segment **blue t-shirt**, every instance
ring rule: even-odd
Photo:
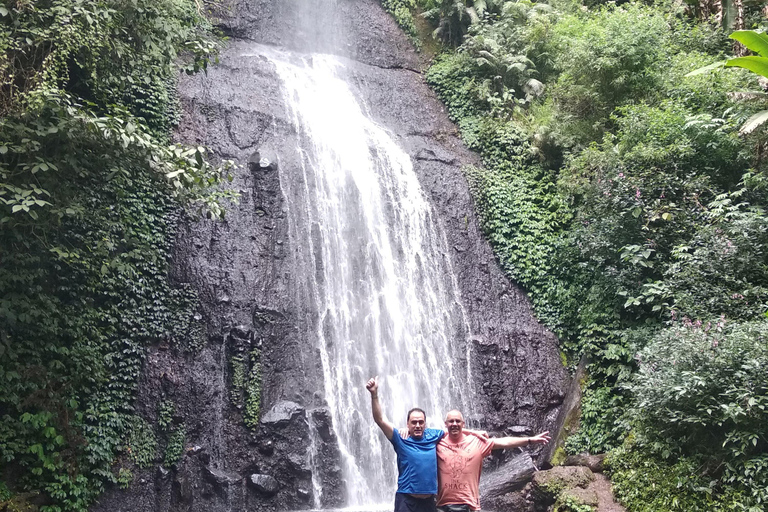
[[[437,467],[436,446],[444,434],[443,430],[429,428],[425,429],[422,438],[418,440],[411,437],[405,440],[401,439],[395,427],[391,442],[397,455],[398,475],[398,493],[417,494],[437,494]]]

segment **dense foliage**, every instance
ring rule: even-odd
[[[85,510],[107,483],[129,484],[132,465],[146,466],[158,459],[156,429],[131,409],[146,344],[162,342],[193,346],[202,333],[196,317],[196,298],[189,289],[168,282],[168,261],[180,204],[215,215],[221,214],[216,188],[222,172],[206,162],[203,149],[169,145],[169,135],[179,113],[174,81],[180,67],[191,72],[205,67],[217,44],[194,2],[187,0],[54,0],[24,1],[0,1],[0,282],[0,455],[2,462],[1,506],[16,510]],[[167,444],[165,460],[171,464],[183,447],[183,427],[167,426],[160,440]]]
[[[539,317],[559,334],[565,353],[573,363],[586,356],[591,362],[582,405],[581,428],[567,442],[568,451],[610,452],[616,495],[633,511],[694,510],[762,510],[766,507],[768,374],[768,320],[768,227],[764,128],[740,134],[739,127],[767,105],[755,73],[721,68],[689,76],[690,72],[734,54],[727,29],[768,27],[761,2],[741,2],[742,11],[708,19],[721,5],[699,2],[685,8],[676,3],[529,1],[483,2],[422,0],[416,4],[435,21],[436,35],[450,45],[429,70],[426,78],[447,105],[467,144],[482,155],[485,167],[466,169],[481,220],[503,268],[529,291]]]

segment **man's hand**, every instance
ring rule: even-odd
[[[372,396],[377,396],[378,392],[378,385],[377,378],[379,377],[374,377],[370,379],[369,379],[367,383],[366,384],[366,389],[370,392]]]
[[[543,444],[545,445],[549,443],[551,439],[551,437],[548,430],[544,432],[539,434],[535,436],[529,438],[529,444]]]
[[[409,436],[410,438],[410,434],[407,428],[401,428],[403,429],[398,428],[397,430],[402,440],[408,439]]]
[[[532,437],[513,437],[491,438],[491,440],[494,444],[494,449],[504,449],[529,446],[533,444],[548,444],[551,439],[548,431],[544,432]]]

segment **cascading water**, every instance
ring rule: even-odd
[[[449,408],[458,407],[469,413],[468,378],[464,355],[457,352],[469,335],[449,257],[446,239],[414,172],[409,156],[398,146],[392,135],[369,119],[344,78],[345,66],[340,59],[325,55],[299,56],[261,49],[274,64],[283,83],[284,97],[299,139],[300,168],[281,170],[281,183],[288,207],[291,240],[301,303],[308,306],[302,321],[307,339],[318,346],[324,375],[324,396],[330,409],[342,456],[348,507],[363,507],[391,502],[396,484],[395,454],[371,418],[369,396],[363,385],[370,376],[379,375],[381,401],[387,418],[404,427],[407,410],[417,405],[426,411],[430,425],[442,427],[441,417]],[[316,489],[316,506],[320,506],[322,489]]]

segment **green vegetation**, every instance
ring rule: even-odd
[[[166,446],[164,459],[163,461],[164,465],[170,467],[175,465],[181,458],[184,452],[184,448],[186,439],[186,427],[182,424],[172,431],[170,435]]]
[[[590,357],[580,429],[567,440],[567,451],[611,452],[610,465],[617,496],[632,511],[697,510],[763,510],[767,504],[768,378],[768,320],[768,236],[766,152],[768,133],[757,122],[768,104],[755,73],[712,66],[735,52],[728,28],[768,28],[762,2],[742,1],[743,12],[731,9],[732,3],[698,2],[687,7],[671,2],[650,3],[552,0],[491,2],[422,0],[417,2],[446,46],[427,73],[427,81],[442,98],[468,146],[481,154],[485,167],[466,169],[482,225],[505,272],[528,290],[538,317],[557,333],[569,361]],[[734,35],[760,53],[764,36],[746,38]],[[729,11],[721,18],[710,18],[722,5]],[[763,56],[735,62],[758,65]],[[707,66],[716,70],[690,75],[691,71]],[[748,119],[752,130],[739,130]]]
[[[245,409],[244,418],[246,426],[253,429],[257,427],[259,423],[261,398],[261,367],[260,350],[254,347],[250,354],[250,369],[247,386],[245,390]]]
[[[0,309],[0,455],[3,464],[2,507],[23,510],[86,510],[107,483],[126,485],[131,479],[131,469],[120,464],[150,465],[155,460],[156,442],[152,428],[131,408],[147,344],[163,342],[181,346],[201,330],[195,318],[196,298],[191,289],[168,282],[168,259],[181,204],[194,213],[221,214],[219,185],[223,172],[205,161],[204,149],[169,144],[169,131],[179,116],[174,81],[180,69],[190,72],[205,68],[218,43],[192,0],[127,1],[64,0],[0,2]]]
[[[553,512],[596,512],[596,507],[584,503],[574,496],[569,494],[561,495],[553,506]]]
[[[158,405],[157,413],[158,417],[158,427],[161,432],[168,432],[173,424],[173,418],[176,408],[172,400],[163,399]]]
[[[138,416],[134,416],[130,421],[126,438],[126,445],[124,450],[138,467],[145,468],[152,466],[155,462],[157,450],[157,440],[154,432],[151,426],[142,418]]]
[[[232,404],[236,407],[243,410],[243,419],[246,426],[252,429],[256,428],[259,423],[261,396],[261,369],[260,348],[254,348],[248,353],[235,355],[230,360],[231,375],[230,380],[230,396]]]
[[[233,405],[237,406],[241,404],[243,391],[245,389],[246,381],[247,363],[242,355],[237,355],[232,357],[230,361],[231,375],[231,384],[230,397]]]

